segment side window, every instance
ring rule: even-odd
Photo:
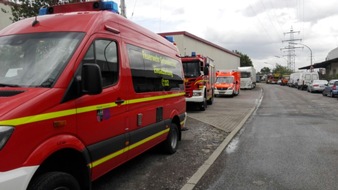
[[[117,43],[111,40],[99,39],[101,40],[95,40],[88,50],[83,61],[83,63],[89,63],[96,64],[100,67],[102,76],[102,80],[103,88],[114,84],[118,81],[119,67],[117,52]]]
[[[129,60],[130,64],[134,88],[135,92],[140,93],[144,92],[165,91],[184,90],[183,77],[183,70],[181,62],[166,56],[135,46],[131,45],[127,45],[128,55]]]

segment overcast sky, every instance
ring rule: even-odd
[[[276,63],[286,67],[287,61],[287,51],[282,49],[288,46],[288,42],[282,42],[285,40],[290,40],[290,32],[293,28],[293,39],[301,39],[301,41],[295,41],[306,45],[312,50],[313,56],[313,63],[323,62],[330,51],[338,46],[338,0],[326,0],[322,1],[314,0],[241,0],[237,1],[217,0],[202,1],[194,0],[125,0],[126,4],[127,17],[133,21],[147,28],[156,33],[165,32],[186,31],[223,47],[229,50],[237,50],[249,56],[258,71],[264,67],[273,68]],[[303,46],[305,48],[296,48],[295,66],[296,70],[300,67],[310,65],[310,50]],[[302,47],[302,45],[297,45],[297,47]]]

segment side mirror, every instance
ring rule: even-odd
[[[209,75],[209,68],[208,67],[204,67],[204,75],[207,75],[205,76]]]
[[[100,94],[102,91],[102,78],[100,68],[97,64],[84,64],[82,67],[82,73],[81,77],[82,81],[82,92],[86,94],[93,95]]]

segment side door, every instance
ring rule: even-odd
[[[128,121],[126,100],[128,99],[128,92],[124,78],[125,72],[123,69],[121,49],[119,47],[120,42],[119,38],[112,39],[111,36],[106,36],[94,36],[89,43],[81,64],[96,64],[100,67],[102,78],[102,82],[103,92],[97,95],[85,95],[79,98],[76,102],[77,111],[78,133],[80,137],[85,144],[90,155],[91,162],[90,166],[92,170],[92,178],[95,179],[115,167],[126,161],[127,157],[125,151],[127,139],[126,134]]]

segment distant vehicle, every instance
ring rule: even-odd
[[[213,86],[215,82],[216,77],[215,72],[215,65],[213,64],[213,60],[208,57],[200,55],[196,55],[196,53],[192,52],[191,56],[186,56],[181,58],[184,70],[185,80],[185,95],[187,104],[193,104],[197,106],[201,111],[205,111],[207,105],[211,105],[213,102],[214,93],[213,90]]]
[[[322,91],[323,96],[334,97],[338,95],[338,79],[334,79],[329,81],[327,86],[324,88],[323,93]]]
[[[301,72],[299,76],[299,79],[297,81],[297,87],[299,90],[303,90],[307,89],[308,85],[314,80],[318,80],[319,79],[319,75],[318,72],[314,72],[306,71],[305,72]]]
[[[270,74],[267,76],[267,80],[266,83],[269,84],[278,84],[279,76],[279,74]]]
[[[328,83],[328,81],[326,80],[313,80],[308,86],[307,91],[312,93],[315,92],[323,92],[323,91]]]
[[[290,78],[290,76],[288,75],[284,75],[281,79],[281,84],[279,84],[283,86],[287,85]]]
[[[252,89],[256,87],[256,71],[254,67],[250,66],[248,67],[238,67],[238,69],[240,72],[241,73],[240,86],[241,89]]]
[[[233,71],[220,71],[216,72],[216,82],[214,85],[214,92],[215,96],[221,95],[228,96],[237,96],[240,92],[240,72],[238,71]]]
[[[290,74],[290,77],[287,84],[289,87],[293,87],[296,88],[298,87],[298,83],[297,82],[300,76],[300,72],[298,72]]]

